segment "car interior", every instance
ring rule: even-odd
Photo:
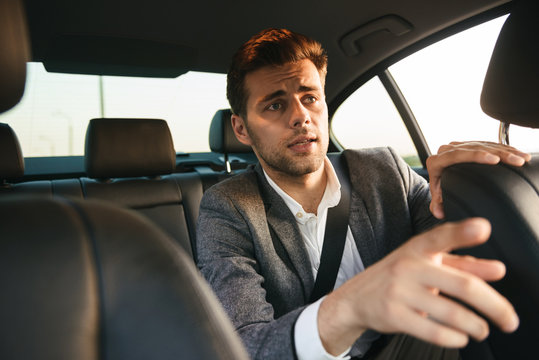
[[[95,116],[85,119],[83,154],[25,156],[19,125],[2,118],[17,110],[33,76],[27,71],[30,62],[42,63],[47,72],[105,77],[180,78],[188,72],[226,74],[232,53],[253,34],[267,27],[287,27],[315,38],[325,46],[330,60],[325,92],[331,121],[343,103],[373,78],[379,78],[418,156],[412,168],[428,179],[425,163],[432,150],[402,90],[388,69],[396,63],[430,45],[479,24],[507,15],[489,64],[481,94],[482,111],[501,122],[500,141],[508,142],[508,130],[519,126],[539,129],[536,82],[539,78],[539,30],[535,24],[539,9],[533,0],[470,0],[440,1],[415,0],[287,2],[280,0],[268,5],[244,0],[199,2],[120,0],[76,2],[63,0],[0,0],[0,238],[3,264],[0,357],[5,359],[62,358],[248,359],[247,354],[220,304],[196,268],[196,226],[201,198],[209,187],[240,172],[257,161],[252,149],[236,140],[230,122],[231,110],[222,106],[210,109],[204,141],[207,151],[179,152],[175,133],[189,137],[197,119],[188,119],[180,130],[167,119],[138,113],[134,116]],[[491,328],[491,336],[482,343],[471,342],[461,353],[462,359],[531,359],[539,333],[539,293],[535,286],[539,272],[539,162],[536,154],[523,168],[461,164],[446,169],[442,181],[445,211],[450,221],[472,216],[486,216],[494,226],[491,239],[485,246],[464,250],[466,254],[503,260],[508,269],[507,276],[493,286],[512,301],[521,319],[520,329],[509,335]],[[329,151],[336,154],[346,148],[331,131]],[[360,134],[362,124],[353,129]]]

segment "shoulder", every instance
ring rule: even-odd
[[[231,177],[216,184],[207,189],[204,194],[201,201],[200,208],[201,214],[210,209],[221,212],[237,211],[240,213],[248,214],[255,210],[258,211],[264,209],[262,193],[260,186],[259,175],[256,168],[250,168],[244,172]]]
[[[406,193],[414,192],[419,189],[423,190],[428,187],[427,182],[410,168],[406,162],[390,147],[373,148],[356,150],[345,150],[343,153],[348,165],[351,182],[356,189],[364,188],[374,192],[387,191],[394,191],[398,189]]]
[[[361,173],[362,177],[377,177],[392,174],[403,176],[403,173],[408,174],[409,167],[407,165],[395,152],[391,147],[377,147],[376,148],[372,148],[353,150],[345,150],[343,153],[347,162],[351,175],[357,173]]]
[[[236,198],[248,197],[255,193],[259,192],[258,186],[257,173],[252,167],[244,172],[217,183],[204,192],[204,198],[209,197],[220,197],[224,196],[238,199]]]

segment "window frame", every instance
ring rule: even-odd
[[[328,102],[328,108],[330,127],[331,129],[331,122],[335,113],[341,104],[353,93],[367,82],[373,78],[378,77],[391,98],[409,133],[421,162],[423,166],[423,171],[426,171],[426,160],[432,153],[409,104],[388,69],[392,65],[405,58],[431,45],[454,35],[491,20],[509,13],[512,5],[509,3],[471,17],[429,36],[422,40],[402,50],[382,61],[371,69],[350,82],[341,92]],[[330,151],[341,151],[345,149],[340,144],[334,133],[330,130]]]

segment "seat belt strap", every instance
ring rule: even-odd
[[[341,153],[337,155],[329,157],[332,163],[338,178],[341,185],[341,198],[338,205],[328,209],[323,246],[321,256],[320,264],[310,300],[311,303],[316,301],[333,290],[340,266],[343,254],[349,222],[349,215],[351,192],[351,188],[348,169],[345,158]]]

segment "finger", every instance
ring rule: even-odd
[[[438,154],[446,152],[467,151],[486,151],[499,157],[502,162],[516,166],[520,166],[531,159],[531,155],[508,145],[490,142],[454,142],[440,147]]]
[[[515,155],[518,157],[522,158],[526,161],[528,161],[532,158],[531,154],[521,151],[511,146],[503,144],[490,142],[486,142],[487,146],[491,149],[495,149],[500,152],[500,154],[506,153],[510,153]]]
[[[449,267],[437,266],[433,266],[429,271],[424,273],[424,286],[439,288],[441,292],[454,297],[460,300],[474,308],[492,321],[502,330],[508,332],[514,331],[518,326],[519,321],[514,309],[508,300],[501,295],[485,282],[477,277],[470,275]]]
[[[442,219],[445,217],[445,213],[443,209],[443,203],[440,199],[439,201],[432,200],[430,204],[429,208],[434,217],[441,220]]]
[[[453,148],[450,150],[444,151],[436,155],[430,156],[427,160],[427,168],[430,177],[439,177],[444,169],[449,166],[459,163],[472,162],[476,163],[491,164],[491,165],[496,164],[500,161],[500,157],[488,151],[475,149],[461,148]]]
[[[470,256],[461,256],[450,254],[444,254],[442,258],[442,264],[453,267],[454,268],[474,275],[486,281],[496,281],[501,279],[505,276],[506,270],[505,266],[502,262],[495,260],[480,259]]]
[[[468,342],[468,336],[461,332],[446,326],[434,320],[422,316],[412,309],[405,306],[397,314],[401,328],[396,329],[400,332],[406,333],[425,341],[439,346],[453,348],[460,348],[466,346]]]
[[[480,341],[484,340],[489,334],[489,327],[487,322],[475,313],[462,305],[443,296],[440,296],[426,289],[418,287],[417,289],[413,289],[413,297],[404,300],[410,307],[414,308],[421,313],[427,313],[431,319],[433,319],[442,324],[467,335],[472,336],[475,340]]]
[[[453,141],[447,145],[443,145],[439,148],[464,147],[470,147],[468,148],[475,147],[496,147],[510,149],[515,152],[518,152],[522,154],[526,154],[512,146],[496,142],[488,141]]]
[[[521,166],[531,159],[531,155],[522,153],[516,153],[509,151],[500,151],[497,156],[500,156],[502,162],[510,165],[517,166]]]
[[[429,207],[430,211],[436,218],[440,219],[444,218],[442,194],[440,178],[432,178],[429,184],[431,195],[431,201]]]
[[[406,245],[412,251],[428,255],[433,255],[442,252],[449,252],[456,249],[467,247],[475,246],[485,242],[490,235],[491,229],[490,223],[486,219],[480,218],[472,218],[456,222],[449,222],[438,226],[426,232],[411,239]]]

